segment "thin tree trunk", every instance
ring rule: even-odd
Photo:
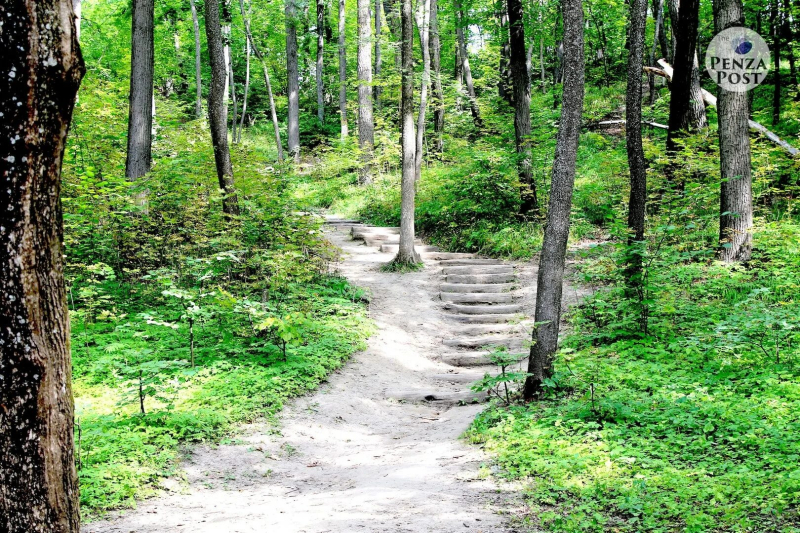
[[[224,57],[226,67],[225,74],[225,84],[223,101],[227,111],[228,104],[230,97],[229,91],[230,89],[230,82],[229,77],[230,73],[228,65],[230,64],[230,53],[231,31],[232,16],[230,10],[230,0],[221,0],[222,34]]]
[[[238,132],[238,142],[241,142],[241,138],[247,109],[247,104],[249,92],[250,80],[250,67],[251,49],[249,41],[247,39],[245,44],[246,60],[246,75],[245,84],[240,122]]]
[[[626,141],[630,178],[630,188],[628,222],[629,235],[628,240],[627,266],[625,274],[627,284],[636,294],[641,295],[642,277],[642,249],[645,232],[645,213],[647,193],[646,164],[643,151],[641,122],[642,118],[642,70],[644,54],[648,0],[631,0],[629,32],[628,36],[629,48],[626,97]],[[653,52],[658,38],[654,38],[652,49]]]
[[[237,133],[238,103],[235,88],[235,82],[232,61],[232,53],[230,50],[230,46],[228,46],[229,51],[227,68],[232,104],[231,135],[232,141],[237,143]]]
[[[133,0],[131,55],[131,65],[128,133],[126,167],[126,177],[132,181],[143,176],[150,171],[152,158],[152,131],[153,115],[152,110],[154,63],[154,0]]]
[[[749,100],[746,92],[731,92],[720,88],[718,92],[718,108],[721,180],[720,209],[720,259],[726,262],[745,261],[750,260],[752,248],[752,237],[751,233],[753,222],[751,180],[751,153],[748,122],[749,114]],[[741,0],[717,0],[714,5],[715,28],[717,33],[731,27],[744,26],[744,13]]]
[[[581,0],[563,0],[564,34],[565,53],[563,102],[559,126],[543,245],[538,269],[535,321],[538,325],[533,334],[534,343],[531,349],[528,371],[531,375],[526,379],[523,396],[527,399],[540,395],[546,379],[551,378],[553,371],[553,358],[557,348],[561,314],[562,288],[578,144],[582,122],[581,118],[584,96],[584,60],[583,15]]]
[[[235,192],[232,166],[228,143],[227,130],[227,110],[223,100],[226,84],[225,75],[226,69],[218,0],[205,0],[205,22],[208,51],[212,76],[208,101],[210,129],[220,189],[223,191],[223,212],[228,215],[239,215],[238,199]]]
[[[82,15],[82,0],[72,0],[72,4],[74,16],[75,24],[75,29],[76,39],[80,42],[80,35]]]
[[[62,210],[60,196],[62,159],[78,88],[85,71],[81,56],[71,0],[4,0],[1,9],[3,25],[0,34],[3,70],[0,80],[0,172],[5,184],[0,199],[0,316],[4,317],[0,335],[0,483],[0,529],[10,533],[80,533],[78,483],[75,467],[70,349],[70,329],[63,270],[64,260]]]
[[[546,69],[544,57],[544,39],[542,36],[540,39],[539,53],[540,65],[540,79],[542,92],[545,93],[546,91]]]
[[[345,15],[345,0],[339,0],[338,38],[339,58],[339,102],[341,130],[341,139],[345,140],[348,135],[347,104],[346,78],[347,74],[347,64],[345,40]]]
[[[441,74],[441,48],[438,19],[438,0],[430,0],[430,46],[431,62],[433,73],[433,88],[432,95],[434,107],[434,130],[435,134],[434,147],[434,152],[441,154],[443,150],[444,110],[443,88]]]
[[[251,31],[249,17],[245,16],[244,4],[244,0],[239,0],[240,9],[244,21],[247,39],[253,52],[261,63],[262,65],[264,76],[269,98],[271,115],[274,131],[278,158],[280,162],[284,162],[284,156],[278,119],[269,75],[266,63],[259,49],[254,42]]]
[[[771,7],[772,11],[771,16],[771,31],[773,38],[773,49],[774,57],[772,69],[774,78],[773,89],[773,102],[772,125],[777,125],[780,120],[781,110],[781,102],[782,80],[780,69],[781,51],[781,19],[780,6],[778,0],[773,0]]]
[[[500,35],[502,40],[502,45],[500,49],[499,79],[498,84],[498,96],[510,105],[513,105],[512,78],[510,63],[511,60],[510,41],[508,36],[509,16],[505,2],[500,3],[500,11],[498,14]]]
[[[195,0],[190,0],[190,5],[192,16],[195,41],[195,70],[196,92],[196,99],[195,112],[198,119],[202,117],[202,87],[201,64],[201,43],[198,17]]]
[[[324,75],[324,32],[326,7],[325,0],[317,0],[316,4],[317,26],[317,44],[316,67],[316,83],[317,105],[317,117],[320,123],[324,123],[324,87],[323,83]]]
[[[796,18],[800,15],[800,10],[793,14],[790,0],[784,0],[783,5],[784,11],[782,31],[782,35],[787,48],[788,57],[790,68],[790,83],[797,87],[798,81],[794,51],[795,37],[791,22],[796,22]],[[790,21],[790,15],[793,15],[793,20]]]
[[[521,188],[521,200],[520,213],[525,214],[533,212],[538,209],[537,191],[532,172],[532,159],[530,141],[531,130],[530,109],[530,78],[528,72],[525,44],[524,25],[524,17],[522,0],[507,0],[507,5],[509,22],[510,64],[512,79],[513,92],[515,139],[516,148],[519,159],[518,165]]]
[[[458,46],[461,62],[462,72],[467,88],[467,93],[475,127],[479,129],[483,127],[483,123],[481,117],[474,88],[473,80],[470,67],[464,32],[465,18],[461,0],[455,0],[456,18],[456,26]]]
[[[394,261],[400,264],[416,264],[420,262],[420,257],[414,248],[415,232],[414,226],[416,177],[415,170],[415,153],[416,145],[414,127],[414,107],[413,88],[414,82],[413,59],[413,20],[411,0],[401,0],[401,54],[402,62],[401,79],[402,157],[401,211],[400,241],[398,253]]]
[[[663,4],[664,0],[653,0],[653,5],[652,3],[655,18],[654,33],[653,41],[651,47],[649,57],[649,66],[655,66],[655,55],[656,49],[663,27]],[[648,78],[649,86],[649,101],[651,106],[653,106],[655,102],[655,76],[651,73]]]
[[[428,95],[428,91],[430,83],[430,59],[429,36],[430,8],[430,0],[419,0],[418,5],[418,12],[416,16],[422,54],[423,71],[421,83],[419,111],[417,120],[415,162],[415,173],[417,182],[421,177],[421,170],[424,151],[424,137],[426,126],[426,116]]]
[[[370,8],[369,0],[358,0],[357,5],[358,40],[357,47],[358,100],[359,106],[358,120],[359,142],[362,162],[359,174],[359,183],[363,185],[372,182],[372,171],[371,164],[374,141],[374,134],[372,88],[372,38]]]
[[[296,0],[285,0],[286,47],[287,69],[287,82],[288,100],[287,119],[288,147],[290,158],[299,163],[300,148],[299,131],[299,74],[298,59],[297,26],[298,22]]]
[[[381,40],[381,36],[382,20],[381,16],[382,6],[382,0],[375,0],[374,11],[375,38],[374,51],[374,80],[375,84],[374,89],[374,104],[379,110],[381,107],[381,96],[382,88],[379,83],[382,65]]]

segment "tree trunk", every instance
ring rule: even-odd
[[[498,96],[512,106],[513,104],[511,62],[511,47],[508,28],[509,24],[509,16],[504,1],[501,5],[501,9],[498,14],[500,35],[502,40],[502,45],[500,49],[499,79],[498,84]]]
[[[540,65],[540,79],[542,92],[545,93],[546,91],[546,70],[544,58],[544,39],[542,36],[540,39],[539,53]]]
[[[441,74],[441,48],[438,19],[438,0],[430,0],[430,48],[431,62],[433,73],[433,88],[432,95],[434,107],[434,127],[435,137],[433,149],[435,153],[443,153],[444,108],[443,89]]]
[[[428,91],[430,83],[430,59],[429,36],[430,8],[430,0],[419,0],[418,5],[417,24],[420,40],[422,55],[423,70],[421,83],[419,111],[417,121],[415,163],[415,173],[417,182],[421,177],[421,169],[424,150],[424,137],[426,126],[426,116],[428,95]]]
[[[244,0],[239,0],[240,10],[243,18],[248,41],[254,53],[262,65],[264,76],[269,98],[271,115],[273,124],[278,158],[280,162],[284,162],[284,157],[282,143],[280,135],[279,123],[277,117],[276,110],[268,69],[260,50],[256,45],[253,39],[250,24],[249,17],[245,16],[244,4]]]
[[[324,67],[324,38],[325,16],[326,9],[325,0],[317,0],[316,4],[317,26],[317,43],[316,66],[316,83],[317,105],[317,117],[320,123],[324,124],[324,87],[323,83]]]
[[[79,47],[71,0],[3,0],[0,45],[4,51],[0,93],[0,173],[5,183],[0,199],[0,314],[4,319],[0,334],[0,408],[0,530],[10,533],[79,533],[79,503],[74,451],[69,319],[63,272],[63,228],[60,196],[62,159],[77,92],[85,70]]]
[[[230,54],[231,26],[232,18],[230,10],[230,0],[221,0],[222,34],[224,57],[224,61],[226,66],[225,75],[225,86],[223,96],[224,105],[227,111],[230,94],[229,95],[230,85],[229,76],[230,74],[228,66],[230,63]]]
[[[212,142],[220,188],[223,192],[223,212],[228,215],[239,215],[238,201],[234,187],[232,164],[229,150],[227,132],[227,109],[224,103],[224,95],[226,84],[226,69],[218,0],[205,0],[205,22],[208,51],[212,76],[208,100],[209,118]]]
[[[369,0],[358,0],[357,5],[358,38],[357,51],[358,99],[359,107],[358,120],[359,142],[362,162],[359,174],[359,183],[363,185],[372,182],[372,171],[371,164],[374,141],[373,107],[372,94],[372,38],[370,8]]]
[[[82,15],[82,0],[73,0],[72,3],[73,10],[75,23],[75,31],[76,39],[80,42],[80,35]]]
[[[241,142],[241,137],[247,109],[247,104],[249,92],[250,78],[250,68],[251,48],[248,39],[245,43],[246,67],[246,75],[241,114],[241,118],[238,130],[238,142]]]
[[[541,394],[544,383],[553,374],[553,358],[557,348],[561,314],[561,298],[566,249],[569,231],[571,204],[574,182],[577,150],[582,121],[581,117],[584,97],[584,61],[583,16],[581,0],[563,0],[564,34],[565,53],[563,101],[553,168],[550,194],[543,245],[538,269],[535,321],[538,325],[533,334],[534,343],[531,349],[528,370],[532,375],[527,378],[523,395],[527,400]]]
[[[202,117],[202,87],[201,64],[201,43],[198,17],[195,0],[190,0],[190,5],[192,16],[195,40],[195,70],[196,92],[196,99],[195,112],[198,119]]]
[[[673,27],[673,37],[677,39],[675,50],[674,76],[672,81],[667,150],[673,153],[677,148],[676,139],[687,132],[697,131],[708,126],[699,80],[699,71],[696,51],[699,9],[699,0],[683,0],[679,10],[678,0],[670,0],[670,11]]]
[[[401,264],[416,264],[420,262],[420,257],[414,248],[415,232],[414,226],[416,177],[415,172],[415,154],[416,144],[414,128],[414,109],[413,86],[414,82],[413,59],[413,20],[411,0],[401,0],[401,54],[402,62],[401,79],[402,159],[401,208],[401,221],[399,250],[394,262]]]
[[[656,48],[663,30],[663,0],[653,0],[653,12],[655,20],[653,41],[651,47],[649,57],[649,66],[655,66],[655,56]],[[651,73],[648,78],[649,86],[649,101],[651,106],[653,106],[655,102],[655,76]]]
[[[751,233],[753,222],[751,182],[751,153],[748,122],[749,114],[749,100],[746,92],[732,92],[720,88],[718,92],[718,109],[721,181],[720,208],[720,243],[719,258],[726,262],[746,261],[750,259],[752,248],[752,237]],[[744,26],[744,13],[741,0],[718,0],[715,4],[714,21],[717,34],[731,27]]]
[[[238,107],[237,94],[236,96],[234,73],[232,63],[232,52],[229,45],[228,47],[229,53],[227,58],[228,60],[227,69],[232,105],[231,136],[233,143],[237,142],[237,127]]]
[[[133,0],[131,55],[131,65],[128,133],[126,167],[126,177],[132,181],[145,175],[151,169],[152,153],[151,145],[153,116],[152,109],[154,65],[154,0]]]
[[[519,172],[521,188],[521,202],[520,213],[525,214],[538,210],[538,203],[536,185],[533,179],[532,168],[530,138],[531,131],[530,108],[530,79],[527,66],[524,29],[524,17],[522,0],[507,0],[509,22],[510,64],[512,78],[513,92],[515,139],[516,148],[519,159]]]
[[[647,193],[646,164],[643,151],[641,122],[642,118],[642,71],[644,52],[648,0],[631,0],[629,32],[628,36],[629,48],[626,97],[626,140],[630,179],[630,188],[628,222],[629,234],[628,238],[627,265],[625,275],[628,286],[637,295],[641,295],[642,277],[642,249],[645,232],[645,213]],[[655,51],[656,35],[651,50]],[[657,0],[658,5],[662,0]]]
[[[347,104],[346,78],[347,72],[347,64],[345,40],[345,0],[339,0],[339,12],[338,29],[339,35],[338,39],[339,57],[339,102],[341,130],[341,139],[345,140],[348,135]]]
[[[299,78],[297,32],[297,21],[298,23],[296,0],[285,0],[286,47],[287,69],[287,89],[288,93],[287,126],[289,155],[295,162],[299,162],[300,147],[299,134]]]
[[[382,20],[381,16],[382,6],[382,0],[375,0],[374,11],[375,38],[374,51],[374,80],[375,84],[373,92],[374,104],[379,110],[381,107],[381,87],[379,81],[381,74],[382,61],[381,44],[381,32]]]
[[[475,127],[479,129],[483,127],[483,125],[474,88],[473,80],[470,67],[464,32],[465,17],[462,5],[460,0],[455,0],[456,18],[457,43],[461,62],[462,72],[467,88],[467,93]]]
[[[780,70],[781,50],[781,19],[780,6],[778,0],[773,0],[771,7],[771,31],[773,38],[773,47],[774,59],[772,68],[774,77],[773,90],[773,102],[772,125],[777,125],[780,120],[781,108],[781,100],[782,82]]]

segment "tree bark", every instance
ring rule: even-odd
[[[460,56],[462,73],[467,87],[467,93],[475,127],[479,129],[483,127],[483,123],[479,110],[470,67],[464,32],[465,18],[461,0],[456,0],[454,5],[456,12],[456,24],[458,52]]]
[[[537,296],[534,321],[538,324],[533,334],[534,343],[531,349],[528,370],[531,375],[527,378],[523,393],[526,400],[540,395],[546,379],[551,378],[553,371],[553,358],[557,348],[561,314],[562,288],[577,153],[584,96],[584,60],[583,15],[581,0],[563,0],[564,34],[564,78],[563,101],[553,168],[549,203],[544,238],[537,279]]]
[[[677,40],[675,51],[674,75],[672,82],[667,150],[674,153],[677,148],[676,139],[687,132],[697,131],[708,126],[699,80],[699,71],[696,51],[699,9],[699,0],[682,0],[679,10],[678,0],[670,0],[670,11],[673,27],[673,35]]]
[[[371,164],[374,141],[374,134],[372,88],[372,33],[369,0],[358,0],[357,5],[358,40],[357,47],[358,100],[359,106],[358,120],[359,142],[359,147],[361,151],[361,165],[359,175],[359,183],[363,185],[372,182],[372,171]]]
[[[401,0],[401,57],[402,61],[401,80],[402,161],[401,204],[401,218],[399,252],[393,261],[400,264],[416,264],[420,262],[420,257],[414,248],[415,232],[414,226],[416,177],[415,170],[415,156],[416,144],[414,128],[414,109],[413,86],[414,82],[413,59],[413,20],[411,0]]]
[[[323,83],[324,73],[324,32],[326,7],[325,0],[317,0],[316,4],[317,26],[317,44],[316,67],[316,83],[317,105],[317,117],[320,123],[324,123],[324,87]]]
[[[151,169],[152,153],[151,147],[153,115],[152,111],[154,62],[154,0],[133,0],[130,91],[129,98],[129,115],[126,164],[126,177],[132,181],[145,175]]]
[[[382,20],[381,16],[382,6],[382,0],[375,0],[374,9],[375,40],[374,49],[374,78],[375,85],[373,91],[374,104],[379,110],[381,107],[381,96],[382,88],[379,83],[379,79],[381,75],[382,62],[381,43],[381,38]]]
[[[299,162],[300,147],[299,134],[299,74],[298,59],[297,26],[298,22],[296,0],[285,0],[286,47],[287,69],[287,81],[288,103],[287,116],[288,150],[290,156],[295,162]]]
[[[80,35],[82,15],[82,0],[73,0],[72,3],[73,10],[75,23],[75,31],[76,39],[80,42]]]
[[[628,286],[636,295],[641,295],[642,275],[642,249],[645,232],[645,213],[647,193],[646,164],[643,151],[641,123],[642,119],[642,71],[644,52],[648,0],[631,0],[629,32],[628,36],[629,48],[626,97],[626,141],[630,178],[630,189],[628,219],[629,234],[628,238],[627,265],[625,275]],[[655,51],[656,35],[651,50]]]
[[[415,170],[416,180],[418,181],[421,177],[421,170],[424,151],[424,137],[426,126],[426,116],[428,95],[428,91],[430,83],[430,59],[429,36],[430,8],[430,0],[419,0],[418,4],[417,25],[420,38],[420,43],[422,54],[423,69],[421,82],[419,112],[418,113],[416,135]]]
[[[0,7],[2,22],[0,38],[2,73],[0,80],[0,171],[5,183],[0,199],[0,314],[4,319],[0,334],[0,486],[0,530],[10,533],[79,533],[79,503],[74,451],[69,319],[63,271],[64,260],[62,211],[60,198],[62,157],[78,89],[85,70],[79,47],[72,0],[5,0]]]
[[[273,123],[278,158],[280,162],[284,162],[284,156],[278,119],[269,75],[266,63],[259,49],[253,40],[249,18],[245,15],[244,4],[244,0],[239,0],[240,10],[244,21],[247,39],[253,52],[261,63],[269,98],[272,123]]]
[[[655,56],[656,48],[663,30],[663,4],[664,0],[653,0],[652,8],[655,20],[653,41],[651,47],[648,62],[650,66],[655,66]],[[649,101],[651,106],[653,106],[655,102],[655,76],[651,73],[648,78],[649,86]]]
[[[235,88],[235,81],[232,60],[232,52],[230,46],[228,45],[227,65],[226,65],[232,103],[231,137],[233,142],[237,142],[237,129],[238,103]]]
[[[507,11],[507,7],[504,2],[500,4],[501,6],[500,11],[497,15],[499,20],[499,29],[502,42],[500,49],[499,79],[498,84],[498,96],[509,104],[513,106],[513,85],[511,69],[511,46],[509,36],[509,14]]]
[[[430,0],[430,44],[431,64],[433,72],[433,88],[432,95],[434,107],[434,130],[435,134],[434,147],[434,152],[439,154],[443,153],[444,108],[443,89],[441,74],[441,48],[438,19],[438,0]]]
[[[198,17],[195,0],[190,0],[190,5],[192,16],[195,41],[195,70],[196,92],[196,99],[195,112],[198,119],[202,117],[203,113],[202,108],[202,86],[201,63],[201,43]]]
[[[223,212],[230,216],[239,214],[238,200],[235,192],[232,166],[228,143],[227,130],[227,109],[224,103],[224,95],[226,84],[226,69],[218,0],[205,0],[205,22],[208,51],[212,76],[208,100],[209,118],[212,142],[220,189],[223,191]]]
[[[244,91],[242,105],[241,118],[238,130],[238,137],[237,141],[241,143],[241,138],[247,109],[250,81],[250,67],[251,49],[249,41],[247,39],[245,43],[246,69],[246,74]]]
[[[720,243],[719,258],[726,262],[746,261],[750,259],[752,248],[752,237],[751,233],[753,222],[751,180],[751,152],[748,123],[749,113],[749,100],[746,92],[731,92],[720,88],[718,92],[718,107],[721,183],[720,206]],[[744,26],[744,13],[741,0],[718,0],[714,5],[714,21],[717,34],[731,27]]]
[[[530,109],[530,77],[528,72],[524,30],[524,17],[522,0],[507,0],[507,4],[509,23],[510,67],[512,78],[513,94],[515,137],[516,148],[519,159],[518,165],[521,188],[521,202],[520,213],[525,214],[538,210],[538,202],[537,193],[532,171],[532,159],[530,141],[531,130]]]
[[[347,74],[347,64],[345,40],[345,15],[345,0],[339,0],[338,40],[339,56],[339,102],[341,130],[341,139],[345,140],[348,135],[347,104],[346,78]]]

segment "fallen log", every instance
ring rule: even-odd
[[[612,125],[618,125],[625,124],[627,120],[621,119],[617,120],[601,121],[597,123],[599,126]],[[668,126],[659,123],[643,120],[642,119],[641,124],[647,125],[655,128],[662,129],[668,129]]]
[[[780,138],[775,134],[759,123],[752,120],[748,120],[749,127],[761,133],[771,141],[789,153],[791,157],[797,157],[800,152],[799,150]],[[662,67],[661,69],[653,67],[646,66],[642,69],[647,73],[661,76],[670,81],[672,81],[673,69],[665,59],[659,59],[658,64]],[[717,103],[717,98],[706,90],[701,88],[701,92],[704,102],[709,106],[716,107]]]

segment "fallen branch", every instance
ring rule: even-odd
[[[597,123],[599,126],[625,124],[627,120],[621,119],[619,120],[615,120],[601,121]],[[642,119],[641,124],[647,125],[655,128],[664,129],[668,129],[668,126],[659,123],[643,120]]]
[[[800,151],[782,139],[762,125],[752,120],[748,120],[749,127],[761,133],[771,141],[785,150],[789,153],[791,157],[797,157]],[[658,64],[663,68],[647,67],[642,68],[646,73],[658,75],[663,77],[670,81],[672,81],[673,69],[665,59],[659,59]],[[701,88],[701,93],[704,101],[708,106],[716,107],[717,103],[717,98],[706,90]]]

